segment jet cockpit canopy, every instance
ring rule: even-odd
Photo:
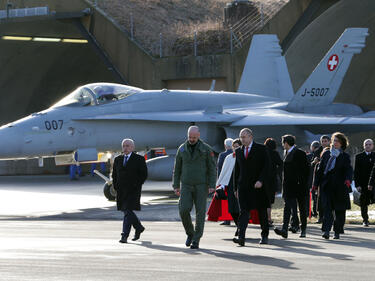
[[[91,106],[98,105],[120,100],[125,98],[131,95],[138,93],[142,91],[142,89],[125,85],[120,84],[108,83],[95,83],[91,84],[88,84],[80,87],[51,107],[58,107],[67,105],[78,106]]]

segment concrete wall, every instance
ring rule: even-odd
[[[12,3],[13,8],[26,8],[39,7],[48,6],[50,9],[50,11],[63,12],[76,12],[87,8],[87,4],[82,1],[78,0],[0,0],[0,10],[5,10],[8,2]]]
[[[102,81],[115,82],[114,77],[97,55],[89,44],[78,44],[41,42],[27,41],[29,42],[0,40],[0,68],[2,69],[0,77],[0,124],[5,124],[23,117],[33,112],[39,111],[52,105],[80,85],[92,82]],[[12,22],[0,24],[0,35],[22,35],[64,37],[80,38],[80,34],[72,22],[66,21],[44,20],[31,22],[17,23]]]

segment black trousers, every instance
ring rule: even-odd
[[[313,215],[317,215],[318,198],[317,192],[316,191],[312,191],[312,201],[313,199],[312,213]]]
[[[361,204],[361,214],[364,222],[368,222],[369,218],[368,213],[368,205],[366,204]]]
[[[245,238],[245,235],[248,224],[250,217],[250,210],[241,209],[239,219],[239,226],[238,224],[239,230],[239,238]],[[268,218],[267,212],[267,208],[259,208],[258,210],[257,208],[260,223],[261,227],[261,236],[264,237],[268,237],[269,233]]]
[[[288,231],[288,229],[290,218],[292,213],[292,209],[296,216],[297,211],[297,201],[300,215],[301,223],[301,230],[306,230],[307,223],[306,204],[306,196],[302,195],[304,196],[292,197],[284,197],[284,208],[283,225],[283,229],[287,231]],[[297,224],[296,226],[296,221],[292,222],[293,227],[300,226]]]
[[[330,206],[326,206],[324,210],[325,210],[323,219],[322,230],[324,232],[330,232],[333,224],[333,229],[335,233],[343,233],[346,216],[346,210],[332,210]]]
[[[296,200],[295,204],[290,204],[291,206],[291,222],[290,220],[291,227],[298,228],[300,227],[300,223],[298,213],[297,202]],[[288,223],[289,225],[289,222]]]
[[[137,230],[141,229],[142,226],[140,221],[139,219],[133,211],[127,209],[122,212],[124,212],[123,225],[122,233],[122,237],[126,238],[129,236],[131,229],[132,225],[136,231]]]

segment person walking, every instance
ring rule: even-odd
[[[283,162],[280,156],[280,155],[276,149],[277,148],[276,141],[272,138],[267,138],[264,143],[264,144],[269,150],[270,160],[270,165],[269,169],[270,173],[270,180],[269,178],[271,192],[272,190],[270,201],[271,206],[267,209],[268,217],[268,221],[269,227],[273,227],[272,214],[272,204],[274,204],[275,200],[275,196],[278,191],[281,184],[282,172],[283,166]]]
[[[112,175],[114,188],[117,193],[116,197],[117,209],[124,213],[123,223],[123,227],[121,235],[120,243],[126,243],[132,227],[133,226],[135,230],[135,234],[132,240],[135,241],[139,239],[141,234],[145,229],[137,216],[134,212],[134,210],[141,210],[140,201],[142,186],[147,178],[147,168],[144,157],[141,156],[134,152],[135,147],[133,139],[124,139],[122,142],[122,146],[123,154],[116,157],[114,160]]]
[[[270,206],[271,191],[267,183],[269,171],[269,155],[266,147],[253,141],[253,133],[249,128],[245,128],[240,131],[240,139],[242,143],[242,146],[236,149],[235,179],[238,189],[239,202],[240,206],[239,229],[239,233],[238,238],[233,238],[233,242],[243,246],[245,245],[245,233],[249,222],[250,210],[257,209],[259,217],[259,221],[262,228],[260,244],[268,244],[269,227],[268,226],[267,210]]]
[[[188,130],[188,140],[178,148],[175,161],[173,175],[173,186],[175,194],[180,197],[179,204],[179,212],[187,237],[185,245],[193,249],[198,249],[200,240],[203,234],[205,218],[208,193],[212,193],[215,191],[216,177],[216,167],[214,159],[214,154],[212,148],[207,144],[200,140],[200,132],[198,126],[191,126]],[[193,226],[190,213],[194,204],[196,212],[196,221],[195,228]]]
[[[219,153],[217,165],[217,178],[221,177],[220,176],[223,165],[225,159],[228,155],[233,153],[232,147],[233,141],[233,139],[232,138],[228,138],[224,140],[224,144],[225,150],[224,152]],[[230,220],[225,220],[220,224],[223,225],[230,225]]]
[[[354,180],[357,190],[361,193],[360,197],[360,201],[361,213],[363,220],[363,226],[367,227],[369,226],[368,205],[374,203],[374,199],[372,191],[368,189],[369,181],[372,170],[374,166],[375,160],[375,153],[373,152],[374,144],[372,139],[366,139],[363,143],[364,151],[360,153],[355,156]]]
[[[310,152],[307,156],[307,159],[310,164],[309,176],[308,181],[308,187],[310,190],[311,196],[312,202],[313,200],[313,205],[311,209],[311,214],[314,218],[318,216],[318,195],[317,190],[313,190],[312,187],[314,173],[316,165],[319,162],[314,160],[318,157],[320,158],[320,156],[318,153],[318,151],[321,147],[319,142],[317,141],[313,141],[310,146]],[[308,200],[309,205],[306,206],[310,207],[311,201],[309,197]],[[308,207],[307,212],[309,216],[310,215],[310,211]]]
[[[239,208],[239,204],[237,199],[235,187],[236,187],[234,176],[235,176],[234,170],[236,159],[235,153],[227,155],[224,161],[221,172],[216,184],[216,193],[211,202],[208,212],[208,221],[217,221],[223,218],[228,218],[233,219],[237,227],[235,234],[235,236],[238,236],[238,230]],[[239,138],[233,141],[232,146],[234,150],[241,146],[241,142]],[[256,223],[257,215],[255,219],[253,210],[252,217],[250,220],[251,223]],[[226,199],[222,198],[225,194],[225,190],[227,194]]]
[[[320,194],[324,212],[322,230],[323,232],[322,237],[326,239],[330,239],[330,232],[333,224],[334,234],[334,239],[340,239],[340,233],[343,233],[344,229],[346,210],[351,208],[349,193],[351,192],[351,184],[353,169],[351,165],[350,156],[345,151],[349,144],[347,137],[343,133],[337,132],[332,135],[332,144],[330,150],[325,151],[322,156],[314,178],[314,188],[320,185]]]
[[[307,185],[309,170],[309,166],[305,152],[295,146],[295,137],[291,135],[284,135],[282,138],[282,143],[287,155],[284,160],[283,188],[284,210],[283,223],[282,228],[275,228],[274,230],[276,234],[286,238],[288,237],[288,227],[292,209],[297,209],[297,201],[299,210],[301,222],[301,230],[300,237],[302,238],[306,237],[307,216],[306,207],[306,198],[309,190]]]

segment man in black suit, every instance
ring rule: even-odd
[[[272,192],[266,182],[268,174],[269,156],[265,146],[254,142],[252,131],[247,128],[243,128],[240,133],[240,138],[243,145],[236,149],[235,182],[238,190],[240,209],[239,226],[239,233],[238,238],[233,238],[233,242],[237,243],[241,246],[244,246],[245,242],[245,234],[249,219],[250,210],[254,209],[258,209],[259,218],[262,231],[261,236],[260,244],[268,244],[268,236],[269,232],[267,210],[270,206],[270,192]]]
[[[357,190],[361,193],[360,200],[361,209],[361,213],[363,220],[363,224],[365,227],[369,227],[368,205],[373,203],[373,196],[372,191],[368,189],[368,185],[371,172],[374,165],[375,159],[375,153],[372,151],[374,147],[373,141],[370,139],[366,139],[363,144],[364,150],[363,152],[356,155],[355,160],[354,179]]]
[[[141,209],[140,202],[141,192],[142,186],[147,177],[147,168],[145,158],[139,155],[134,152],[135,145],[133,140],[129,139],[123,139],[122,144],[123,154],[115,158],[113,168],[112,175],[114,188],[117,193],[116,199],[117,203],[117,209],[124,213],[123,226],[120,243],[126,243],[131,230],[131,226],[133,226],[135,230],[135,234],[132,240],[134,241],[139,239],[141,234],[145,229],[136,215],[133,211]]]
[[[300,238],[306,237],[307,216],[306,209],[306,197],[309,190],[307,185],[309,172],[309,165],[307,160],[306,153],[295,146],[295,137],[291,135],[284,135],[282,138],[282,143],[287,155],[284,160],[283,191],[283,196],[285,204],[284,209],[283,225],[281,229],[275,227],[275,233],[285,238],[288,238],[288,227],[292,208],[296,208],[297,201],[299,207],[301,223],[301,231]]]

